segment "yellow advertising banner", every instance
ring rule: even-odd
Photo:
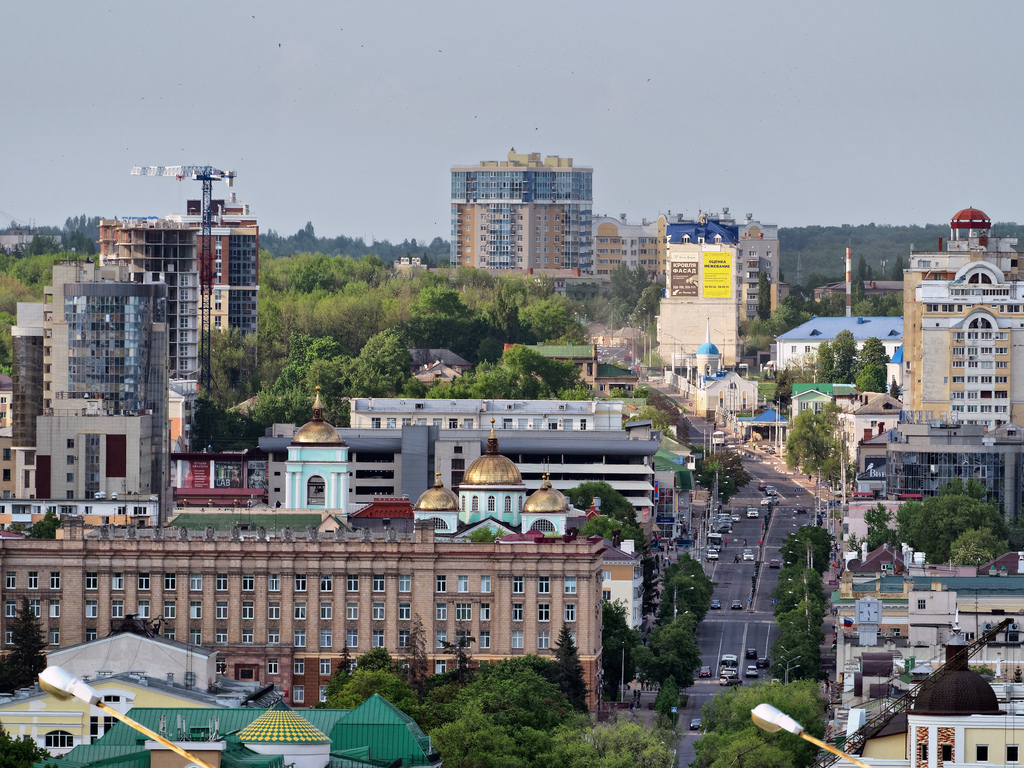
[[[710,252],[704,251],[703,256],[703,298],[729,298],[732,294],[732,252]]]

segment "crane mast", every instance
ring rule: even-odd
[[[234,185],[235,171],[224,172],[211,166],[195,165],[179,165],[175,166],[133,166],[131,175],[146,176],[170,176],[179,179],[189,178],[202,182],[201,228],[197,251],[197,264],[200,292],[199,312],[200,320],[200,388],[209,393],[210,385],[211,353],[211,314],[214,273],[214,257],[212,243],[212,181],[225,181],[229,187]]]

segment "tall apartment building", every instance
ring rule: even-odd
[[[141,282],[163,282],[167,284],[167,312],[170,378],[191,380],[199,375],[200,322],[199,313],[200,293],[197,263],[197,242],[202,221],[200,200],[189,200],[185,214],[164,217],[136,217],[102,220],[100,224],[100,255],[104,264],[120,264],[130,268],[133,280]],[[259,228],[257,219],[232,193],[229,200],[213,200],[213,223],[214,281],[211,305],[211,326],[216,329],[235,329],[249,334],[257,330]]]
[[[985,213],[972,207],[960,211],[951,219],[949,240],[944,247],[941,238],[936,251],[912,251],[904,282],[904,400],[906,409],[920,413],[921,419],[992,425],[998,422],[1024,423],[1024,354],[1016,352],[1024,346],[1024,281],[1020,277],[1016,238],[991,236],[991,221]]]
[[[644,218],[640,224],[629,224],[624,213],[618,218],[599,216],[593,218],[595,261],[594,272],[599,275],[609,275],[623,262],[631,269],[641,265],[654,280],[665,275],[667,217],[663,215],[651,222]]]
[[[168,457],[166,287],[162,282],[132,281],[127,267],[77,262],[54,265],[52,286],[45,288],[43,304],[19,305],[19,326],[11,331],[16,341],[15,360],[16,466],[17,497],[84,499],[100,494],[161,494],[166,486]]]
[[[542,159],[539,153],[522,154],[511,150],[506,161],[486,161],[474,166],[452,166],[451,171],[451,264],[494,270],[578,270],[584,273],[593,272],[592,193],[592,168],[574,166],[572,158],[549,156]]]

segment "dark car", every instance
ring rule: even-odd
[[[758,659],[758,653],[756,648],[746,648],[745,658],[750,659]]]
[[[767,485],[764,481],[760,481],[758,485],[758,490],[762,492],[766,491]]]
[[[738,599],[734,599],[731,603],[731,609],[738,609],[742,610],[743,606],[742,601]]]
[[[797,507],[793,510],[795,514],[806,514],[808,511],[807,507]]]
[[[759,657],[756,662],[756,666],[761,669],[766,669],[770,667],[770,659],[766,657]]]
[[[700,666],[698,677],[701,678],[711,678],[712,674],[711,667],[707,665]]]
[[[720,599],[712,599],[710,602],[710,609],[721,609],[722,605]]]
[[[781,568],[781,560],[778,558],[773,558],[769,560],[769,568],[773,568],[777,569]]]
[[[690,719],[689,726],[689,730],[699,731],[702,727],[702,718],[698,717]]]

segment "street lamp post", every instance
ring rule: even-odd
[[[123,722],[130,727],[202,768],[213,768],[210,764],[169,740],[109,706],[103,702],[99,693],[90,686],[61,667],[51,666],[43,670],[38,676],[41,688],[48,693],[62,700],[78,699],[100,709],[107,714]]]
[[[871,768],[871,766],[855,757],[825,742],[807,734],[802,725],[770,704],[762,703],[751,710],[752,721],[759,727],[768,732],[775,732],[783,730],[799,736],[803,739],[827,751],[845,759],[862,768]]]

